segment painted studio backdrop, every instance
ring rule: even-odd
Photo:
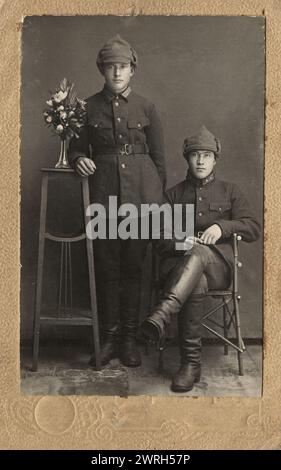
[[[136,49],[139,59],[139,66],[131,85],[135,91],[155,103],[164,127],[168,188],[185,178],[186,164],[182,157],[183,139],[194,132],[203,124],[222,141],[222,158],[215,169],[219,177],[237,183],[245,194],[261,223],[263,218],[264,86],[264,19],[245,17],[89,17],[26,17],[23,27],[22,49],[21,131],[21,337],[24,342],[32,337],[37,260],[42,167],[54,167],[59,155],[60,140],[52,134],[43,121],[42,112],[50,95],[64,76],[74,83],[79,97],[85,98],[102,89],[103,79],[96,66],[97,53],[106,40],[118,33]],[[239,273],[240,290],[242,295],[241,310],[242,331],[245,338],[260,338],[262,334],[262,240],[249,244],[241,244],[239,253],[244,267]],[[59,186],[50,186],[47,217],[49,230],[78,233],[82,225],[82,213],[79,188],[67,184]],[[44,305],[51,306],[57,304],[60,258],[59,246],[47,241],[43,296]],[[83,242],[73,250],[73,265],[74,303],[84,307],[88,301],[86,251]],[[63,329],[42,329],[42,336],[63,337],[70,335],[83,341],[88,334],[86,327],[67,332]],[[145,265],[141,310],[144,316],[148,307],[149,275],[149,258]]]

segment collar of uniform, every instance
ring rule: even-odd
[[[199,179],[195,178],[188,170],[187,175],[187,181],[189,181],[195,186],[199,187],[204,186],[214,180],[215,178],[214,172],[213,172],[207,177],[203,179]]]
[[[125,99],[126,100],[128,100],[128,97],[131,92],[131,88],[129,85],[122,93],[115,95],[117,94],[112,93],[112,91],[107,88],[106,85],[105,85],[102,91],[108,102],[111,102],[114,98],[119,97],[121,97]]]

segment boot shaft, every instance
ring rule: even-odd
[[[120,327],[120,284],[119,280],[111,280],[109,281],[99,281],[98,286],[98,299],[99,315],[99,319],[102,335],[106,337],[114,335],[119,333]]]
[[[122,282],[122,286],[120,306],[120,316],[122,336],[124,338],[135,338],[137,334],[139,323],[140,298],[141,288],[141,279],[128,279],[123,281]]]
[[[196,287],[203,274],[204,264],[199,256],[195,255],[191,255],[190,257],[186,256],[181,258],[175,267],[165,287],[160,301],[149,316],[142,326],[142,331],[144,336],[153,340],[158,336],[159,341],[163,342],[165,338],[165,331],[170,323],[172,316],[179,314],[185,303]]]
[[[178,325],[181,361],[182,364],[186,364],[191,363],[201,365],[201,337],[202,329],[201,322],[203,317],[206,297],[203,295],[191,295],[183,307],[178,317]]]

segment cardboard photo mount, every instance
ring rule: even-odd
[[[1,225],[0,268],[1,297],[0,332],[1,355],[0,366],[0,449],[7,449],[279,449],[281,445],[281,419],[280,400],[281,378],[281,317],[279,312],[281,297],[279,286],[281,277],[279,232],[281,224],[280,195],[279,182],[281,178],[280,156],[281,140],[281,6],[278,0],[250,0],[246,2],[238,0],[174,2],[158,1],[134,1],[86,3],[82,0],[73,2],[17,0],[13,2],[0,1],[1,15],[1,119],[1,193],[0,216]],[[20,46],[22,21],[25,16],[40,15],[108,15],[229,15],[264,16],[266,20],[266,103],[265,144],[264,261],[264,341],[263,390],[261,398],[171,397],[146,397],[30,396],[21,395],[19,362],[20,312],[19,302],[20,284],[20,115]]]

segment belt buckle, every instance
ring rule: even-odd
[[[124,144],[123,148],[121,148],[119,152],[120,152],[121,155],[130,155],[132,152],[132,146],[129,144]]]

